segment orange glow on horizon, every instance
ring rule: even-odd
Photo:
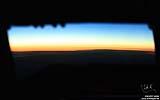
[[[105,49],[120,50],[130,50],[145,51],[150,51],[154,52],[154,46],[151,47],[142,45],[141,46],[137,46],[123,45],[117,45],[119,46],[111,45],[106,45],[108,46],[104,45],[58,45],[54,46],[53,44],[53,46],[49,45],[17,45],[15,46],[11,45],[11,51],[17,52],[20,51],[18,52],[23,51],[69,51],[84,50],[90,50],[101,49]]]

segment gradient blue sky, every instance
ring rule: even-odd
[[[12,51],[67,51],[74,50],[95,49],[106,49],[127,50],[133,50],[150,51],[154,51],[154,44],[152,31],[148,28],[147,24],[127,24],[99,23],[82,23],[78,24],[70,23],[71,24],[66,24],[66,27],[57,26],[56,28],[51,26],[52,25],[47,25],[43,28],[39,27],[38,28],[34,28],[33,26],[24,27],[20,27],[12,26],[8,33],[9,37],[10,46]]]

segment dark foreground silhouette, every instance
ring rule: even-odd
[[[96,65],[101,64],[105,65],[106,64],[153,64],[155,63],[154,54],[153,52],[136,51],[120,50],[85,50],[83,51],[46,51],[40,52],[42,51],[28,52],[15,52],[13,53],[15,62],[16,64],[16,69],[17,79],[23,79],[26,77],[31,77],[37,73],[44,70],[45,69],[53,67],[64,66],[68,67],[69,66],[76,67],[80,67]]]
[[[102,50],[87,50],[85,51],[68,51],[62,52],[58,51],[50,52],[19,52],[13,53],[15,59],[16,67],[16,76],[17,80],[40,80],[51,81],[46,83],[45,87],[52,91],[56,91],[57,94],[53,95],[82,96],[95,96],[101,95],[105,96],[113,94],[117,95],[124,95],[128,94],[133,96],[142,94],[140,89],[141,84],[150,82],[157,83],[156,77],[159,71],[153,66],[155,62],[154,61],[154,54],[151,52],[134,51],[130,51]],[[144,66],[138,66],[138,64],[144,64]],[[112,67],[113,64],[116,64],[116,67]],[[125,65],[120,67],[119,64]],[[145,66],[150,64],[150,67]],[[132,63],[135,66],[131,66]]]

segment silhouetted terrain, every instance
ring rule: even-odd
[[[136,51],[122,50],[81,50],[79,51],[46,51],[40,52],[42,51],[26,52],[15,52],[13,53],[15,62],[16,64],[16,69],[17,79],[22,79],[25,77],[31,76],[36,73],[47,68],[48,66],[52,66],[53,65],[57,67],[58,66],[63,66],[61,65],[69,66],[73,66],[75,67],[80,66],[84,67],[85,66],[89,66],[101,64],[153,64],[155,63],[154,54],[153,52]]]
[[[141,84],[150,83],[154,83],[155,88],[157,88],[157,84],[159,84],[157,78],[159,71],[154,65],[154,55],[152,52],[132,51],[127,51],[123,50],[119,51],[113,50],[87,50],[83,51],[63,51],[45,52],[47,51],[41,52],[21,52],[13,53],[17,67],[16,65],[16,76],[17,80],[41,80],[45,83],[38,86],[41,82],[36,83],[34,87],[42,89],[41,87],[44,86],[44,88],[56,93],[54,95],[62,97],[64,96],[71,97],[96,96],[100,96],[105,97],[103,96],[122,95],[133,95],[132,99],[137,97],[134,95],[139,95],[143,94],[140,88]],[[140,64],[144,64],[144,66],[137,66]],[[116,67],[111,66],[116,63]],[[118,64],[122,64],[124,66],[119,66]],[[136,64],[132,67],[131,64]],[[149,65],[150,67],[145,66]],[[34,81],[33,84],[34,86]],[[129,99],[124,99],[127,100]]]

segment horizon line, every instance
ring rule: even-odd
[[[96,51],[101,50],[106,50],[119,51],[134,51],[147,52],[153,52],[153,53],[156,51],[152,50],[133,50],[121,49],[117,50],[119,49],[87,49],[83,50],[44,50],[46,51],[42,50],[31,50],[17,51],[10,51],[13,52],[72,52],[76,51],[74,52],[79,51],[95,51],[98,50]]]

